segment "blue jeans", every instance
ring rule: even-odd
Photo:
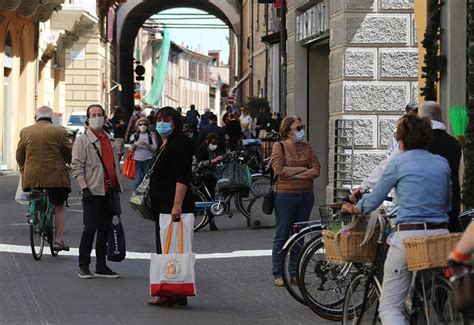
[[[275,195],[274,207],[276,219],[276,225],[275,234],[273,242],[272,255],[272,272],[274,277],[277,278],[282,276],[281,263],[281,257],[280,252],[285,242],[289,238],[293,223],[308,221],[314,204],[314,192],[290,193],[281,193],[277,192]],[[298,257],[298,252],[292,250],[289,262],[295,264],[296,260]],[[290,274],[293,276],[292,271],[290,266]],[[293,269],[293,273],[296,272],[294,267]]]
[[[152,159],[148,159],[150,160],[140,161],[136,160],[135,162],[136,166],[136,174],[134,180],[134,184],[133,191],[135,191],[142,181],[144,177],[149,170],[152,162]]]

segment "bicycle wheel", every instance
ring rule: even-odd
[[[307,244],[312,243],[319,244],[315,241],[321,240],[320,228],[316,228],[314,229],[305,229],[293,237],[285,244],[284,248],[281,252],[281,264],[282,270],[281,270],[283,281],[287,290],[294,299],[303,304],[307,305],[298,287],[298,280],[300,272],[300,268],[302,259],[301,257],[305,255]]]
[[[410,317],[410,324],[418,324],[422,325],[435,324],[447,324],[460,325],[469,324],[469,321],[464,319],[462,314],[454,310],[452,289],[448,280],[441,276],[436,275],[434,276],[430,276],[426,279],[421,277],[422,280],[417,283],[413,299],[413,312]],[[424,286],[424,291],[421,284],[423,280]]]
[[[263,197],[269,187],[271,183],[271,179],[266,176],[253,176],[252,179],[252,185],[249,192],[248,196],[245,198],[242,192],[237,192],[235,195],[235,203],[240,212],[247,218],[248,222],[248,226],[250,226],[250,214],[254,215],[257,220],[259,215],[263,214],[261,208],[263,200]]]
[[[197,189],[194,193],[195,208],[194,211],[195,218],[194,225],[194,232],[196,232],[200,229],[204,227],[209,223],[210,204],[206,203],[211,201],[207,197],[207,196]]]
[[[364,273],[360,273],[353,277],[346,290],[344,299],[342,317],[342,325],[353,324],[381,324],[380,318],[378,316],[378,312],[380,293],[380,287],[376,282],[373,276]]]
[[[48,230],[47,232],[48,236],[47,236],[51,254],[53,257],[57,257],[59,253],[59,251],[55,251],[53,247],[55,239],[55,218],[54,213],[51,213],[49,219],[47,228]]]
[[[41,218],[41,213],[36,207],[33,211],[33,222],[30,226],[30,245],[33,257],[36,260],[40,260],[42,256],[44,246],[43,229],[43,224]]]
[[[342,316],[342,306],[346,289],[349,284],[353,274],[357,271],[352,263],[341,264],[328,262],[325,257],[324,246],[322,239],[317,243],[307,243],[309,249],[302,258],[300,274],[298,281],[298,285],[300,292],[307,304],[315,313],[324,318],[330,320],[341,320]]]

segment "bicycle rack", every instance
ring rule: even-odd
[[[335,135],[334,158],[334,173],[333,196],[334,202],[339,201],[344,198],[349,190],[352,191],[354,186],[353,172],[354,170],[354,132],[354,120],[344,119],[339,119],[335,121]]]

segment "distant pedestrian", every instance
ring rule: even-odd
[[[210,117],[212,113],[210,109],[208,108],[206,108],[204,114],[201,115],[201,119],[199,125],[199,129],[201,130],[209,124],[209,117]]]
[[[273,146],[271,161],[272,168],[277,177],[274,206],[276,219],[276,226],[272,254],[273,268],[272,272],[275,279],[274,285],[278,286],[284,286],[281,270],[281,259],[280,252],[291,231],[293,223],[308,221],[314,204],[314,195],[313,191],[314,179],[320,175],[320,164],[310,144],[304,141],[305,137],[304,127],[299,117],[287,117],[282,122],[280,130],[280,134],[286,140],[283,142],[276,142]],[[290,265],[295,266],[298,252],[292,252],[290,259]],[[292,282],[296,281],[296,268],[290,268],[290,279]]]
[[[209,124],[202,129],[200,131],[197,143],[198,148],[203,142],[204,142],[208,135],[212,133],[216,135],[218,138],[218,147],[216,152],[219,153],[225,153],[226,149],[225,140],[225,132],[224,128],[218,126],[217,123],[217,117],[215,114],[211,114],[208,119],[209,120]]]
[[[87,108],[87,115],[88,129],[76,139],[73,146],[71,167],[73,175],[76,179],[82,192],[83,220],[84,225],[79,248],[79,277],[83,279],[91,279],[92,275],[89,268],[91,260],[91,254],[94,238],[97,232],[96,245],[96,266],[95,277],[119,278],[119,274],[112,271],[106,264],[106,248],[109,232],[114,214],[111,203],[114,193],[121,190],[119,178],[120,172],[115,140],[109,135],[103,131],[103,127],[105,119],[105,110],[98,104],[93,104]]]
[[[194,223],[194,200],[191,188],[192,174],[192,162],[195,149],[192,140],[183,134],[183,122],[180,114],[171,107],[164,107],[157,112],[157,131],[161,136],[163,144],[159,149],[150,182],[150,187],[153,209],[156,213],[156,244],[157,254],[161,253],[167,236],[166,229],[171,221],[177,222],[182,220],[183,228],[183,253],[188,253],[192,251],[192,238]],[[187,297],[181,296],[167,296],[165,297],[152,297],[148,304],[160,306],[187,305]],[[175,244],[176,252],[170,249],[169,253],[179,253]]]
[[[276,112],[273,112],[272,117],[270,123],[270,131],[279,132],[282,119],[280,113]]]
[[[118,156],[119,162],[122,158],[124,153],[125,135],[127,127],[124,116],[124,111],[122,107],[116,106],[113,117],[112,116],[111,122],[113,129],[114,137],[117,149]]]
[[[252,125],[253,121],[252,118],[248,112],[246,108],[241,108],[241,115],[239,119],[240,121],[242,134],[244,139],[251,139],[252,137]]]
[[[225,129],[225,133],[229,138],[229,148],[231,151],[235,151],[239,149],[239,144],[242,138],[242,132],[240,123],[238,119],[237,118],[236,113],[232,112],[229,116],[230,119]]]
[[[194,142],[196,142],[198,134],[197,133],[198,125],[200,116],[199,112],[195,109],[195,105],[193,103],[190,107],[190,110],[186,113],[185,122],[188,128],[188,132],[192,134],[192,138]]]
[[[157,149],[157,141],[156,137],[154,133],[150,131],[149,126],[149,120],[146,118],[140,118],[137,122],[137,131],[132,137],[132,146],[130,150],[134,153],[134,157],[136,169],[135,177],[133,187],[133,191],[135,191],[142,181],[144,176],[148,173],[151,165],[154,154]]]
[[[215,196],[215,189],[217,182],[217,170],[216,165],[224,159],[223,155],[219,155],[217,151],[220,140],[218,136],[214,133],[210,133],[206,136],[205,140],[198,149],[196,155],[197,165],[199,172],[203,176],[203,180],[206,186],[210,193],[211,197],[210,199],[213,200]],[[216,227],[214,217],[211,212],[209,222],[211,231],[215,231],[219,229]]]
[[[133,109],[133,112],[131,117],[130,117],[126,133],[126,135],[125,139],[127,143],[130,142],[130,136],[136,132],[136,124],[137,120],[145,116],[142,112],[142,107],[139,105],[135,105]]]
[[[225,111],[227,112],[223,115],[222,120],[222,127],[226,127],[227,125],[230,121],[230,115],[232,112],[232,106],[228,105],[227,104]]]

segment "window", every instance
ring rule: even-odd
[[[190,62],[189,67],[189,79],[196,80],[197,80],[197,66],[196,62]]]

